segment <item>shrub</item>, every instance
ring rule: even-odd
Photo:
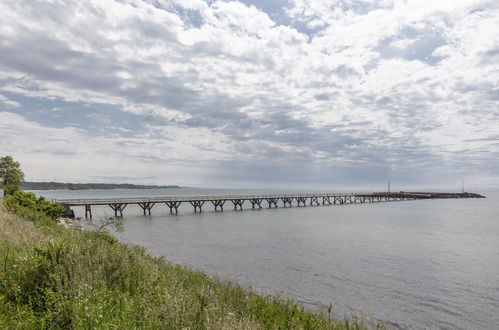
[[[32,221],[39,221],[45,218],[56,219],[62,215],[65,209],[59,204],[48,202],[42,197],[37,198],[35,194],[30,192],[16,191],[11,195],[5,197],[5,204],[8,210],[28,219]]]

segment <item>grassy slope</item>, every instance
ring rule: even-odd
[[[121,243],[105,233],[70,231],[47,220],[34,223],[7,212],[0,200],[0,328],[79,328],[121,329],[125,328],[172,329],[184,328],[195,329],[275,329],[279,328],[330,329],[362,329],[366,327],[355,321],[328,321],[326,316],[318,315],[307,312],[291,301],[283,301],[276,298],[258,296],[232,284],[215,281],[200,273],[170,264],[161,259],[150,256],[140,247]]]

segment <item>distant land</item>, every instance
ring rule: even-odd
[[[175,185],[158,186],[156,185],[139,185],[124,183],[117,184],[107,183],[72,183],[50,182],[24,182],[21,187],[22,190],[77,190],[100,189],[177,189],[182,187]]]

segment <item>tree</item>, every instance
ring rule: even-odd
[[[6,192],[10,194],[17,190],[22,182],[24,181],[24,174],[20,168],[20,163],[15,161],[11,156],[7,156],[0,158],[0,183],[4,188]]]

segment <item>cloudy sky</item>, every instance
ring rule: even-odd
[[[58,0],[1,0],[0,5],[0,156],[11,155],[21,163],[29,181],[53,180],[77,182],[123,182],[215,187],[384,187],[389,180],[396,186],[460,186],[462,179],[471,184],[499,184],[499,0],[297,0],[217,1],[205,0]]]

